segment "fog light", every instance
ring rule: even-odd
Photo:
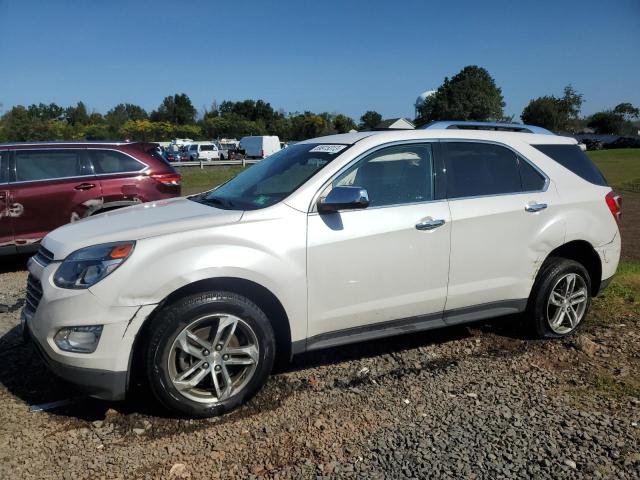
[[[55,334],[54,341],[59,348],[64,351],[83,353],[91,353],[95,351],[97,347],[103,328],[102,324],[94,326],[89,326],[67,327],[61,329]]]

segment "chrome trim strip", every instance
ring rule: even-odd
[[[33,180],[21,181],[7,182],[8,185],[16,185],[30,183],[52,182],[66,180],[79,179],[94,178],[96,177],[101,178],[106,176],[123,175],[140,175],[150,170],[149,165],[136,158],[124,151],[112,148],[79,148],[76,150],[83,150],[87,151],[91,150],[104,151],[115,151],[123,154],[129,157],[138,163],[144,166],[141,170],[136,171],[120,172],[98,174],[94,173],[89,175],[83,175],[67,177],[60,177],[48,179]],[[32,151],[53,150],[55,149],[49,149],[44,148],[40,149],[24,149],[18,150],[27,152]],[[91,164],[93,168],[93,163],[91,163]]]
[[[542,189],[530,191],[511,192],[496,194],[492,194],[462,197],[440,199],[422,202],[414,202],[412,204],[421,203],[430,203],[444,201],[455,201],[476,198],[495,197],[509,195],[514,195],[538,193],[542,193],[547,191],[550,184],[550,179],[547,174],[529,159],[509,145],[497,141],[489,140],[448,138],[444,139],[440,138],[432,138],[428,139],[419,139],[395,141],[379,145],[357,156],[326,181],[312,198],[307,214],[317,214],[317,201],[320,195],[334,179],[343,173],[356,163],[366,156],[380,149],[396,145],[424,143],[440,143],[451,142],[458,143],[462,142],[469,143],[479,143],[496,145],[506,148],[514,153],[517,157],[525,161],[540,174],[544,177],[545,181]],[[412,205],[408,203],[402,203],[400,204],[389,205],[374,207],[367,207],[367,209],[394,207],[405,205]]]

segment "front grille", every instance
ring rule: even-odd
[[[36,278],[33,275],[29,274],[27,280],[27,287],[25,309],[31,313],[34,314],[43,295],[42,288],[40,281]]]
[[[54,259],[54,254],[50,251],[42,246],[40,246],[37,252],[33,257],[34,261],[38,262],[41,265],[45,267],[49,265]]]

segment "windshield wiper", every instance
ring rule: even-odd
[[[204,197],[199,200],[201,203],[210,205],[215,206],[215,205],[220,206],[225,209],[230,209],[234,208],[234,203],[229,200],[224,199],[219,197],[212,197],[208,198]]]

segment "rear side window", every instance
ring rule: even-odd
[[[590,183],[597,185],[604,186],[608,185],[604,176],[583,151],[576,145],[531,145],[563,166]]]
[[[89,153],[96,174],[106,174],[117,173],[136,172],[140,171],[145,167],[142,163],[121,152],[113,150],[90,150]]]
[[[521,192],[522,186],[517,157],[511,150],[497,145],[468,142],[442,142],[446,160],[447,198],[457,198]]]
[[[82,150],[73,150],[52,149],[48,150],[15,150],[15,159],[16,181],[20,182],[25,181],[47,180],[81,176],[83,172],[81,156]]]

